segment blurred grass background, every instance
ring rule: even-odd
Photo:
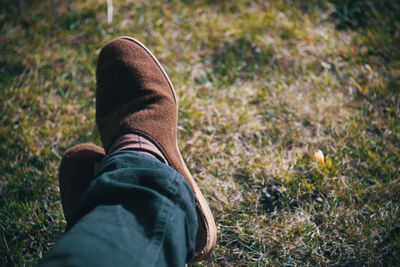
[[[295,266],[299,265],[340,266],[397,266],[400,261],[400,223],[399,219],[400,177],[400,4],[395,1],[304,0],[240,1],[177,1],[113,0],[113,21],[107,24],[107,1],[15,0],[0,0],[0,266],[31,266],[39,262],[64,231],[65,223],[61,208],[57,178],[58,166],[63,153],[68,147],[83,142],[100,143],[95,123],[95,65],[98,51],[108,40],[121,35],[130,35],[144,42],[161,61],[176,87],[179,100],[179,142],[184,158],[210,203],[218,226],[218,244],[211,258],[196,266]],[[313,154],[320,149],[325,156],[324,164],[319,163]]]

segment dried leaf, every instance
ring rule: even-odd
[[[315,159],[322,165],[324,165],[324,156],[322,151],[320,150],[319,150],[315,152],[314,155]]]
[[[321,61],[321,64],[323,68],[327,69],[331,69],[331,68],[330,64],[327,63],[323,61]]]

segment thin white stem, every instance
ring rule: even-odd
[[[113,9],[112,0],[107,0],[107,22],[108,24],[112,23],[113,15]]]

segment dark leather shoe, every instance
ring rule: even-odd
[[[98,58],[96,76],[97,81],[96,100],[96,121],[105,150],[108,154],[114,142],[121,136],[132,133],[142,136],[154,144],[161,152],[170,166],[182,174],[193,190],[196,200],[199,227],[197,232],[195,254],[192,262],[202,260],[210,254],[216,243],[216,228],[212,213],[203,195],[200,191],[184,162],[180,153],[177,142],[177,116],[178,112],[176,96],[172,83],[158,61],[146,47],[138,41],[129,37],[121,37],[111,41],[102,48]]]

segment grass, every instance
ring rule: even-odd
[[[131,35],[145,43],[158,57],[171,77],[179,98],[179,142],[184,158],[210,203],[218,225],[218,245],[210,258],[196,266],[295,266],[299,265],[340,266],[396,266],[400,261],[400,226],[399,222],[400,186],[400,50],[400,5],[394,1],[209,1],[114,1],[113,23],[107,24],[106,1],[85,1],[3,0],[0,13],[0,266],[31,266],[37,263],[63,233],[65,225],[61,207],[56,171],[62,154],[68,147],[83,142],[100,143],[94,119],[95,71],[96,57],[102,45],[116,36]],[[325,165],[319,164],[313,155],[320,149],[325,156]]]

